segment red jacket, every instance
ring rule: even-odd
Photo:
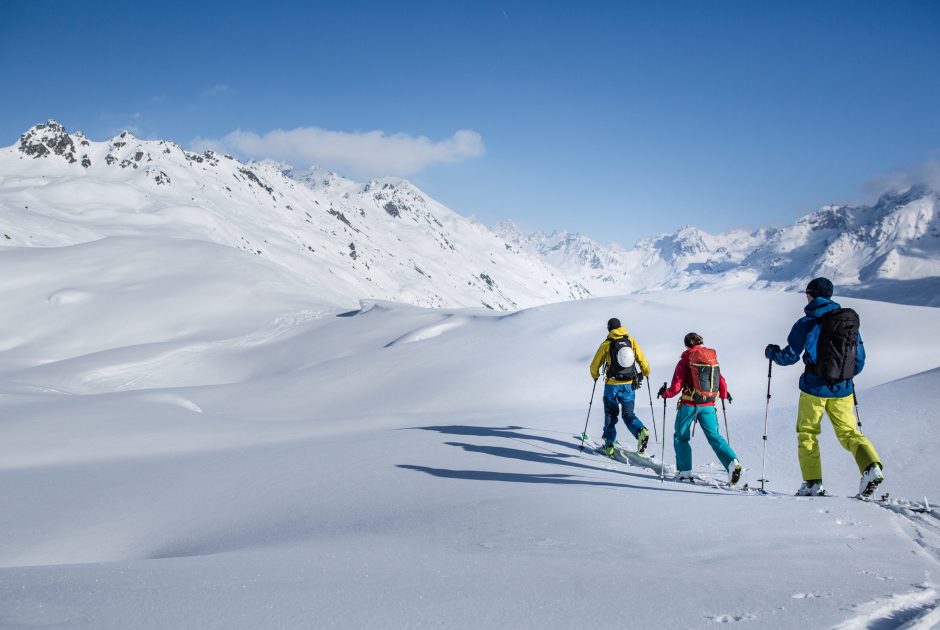
[[[692,347],[683,352],[679,361],[676,366],[671,385],[664,394],[664,398],[671,398],[682,392],[684,394],[691,393],[692,388],[691,371],[689,357]],[[722,400],[727,399],[727,385],[723,376],[720,375],[719,382],[719,396]],[[697,405],[690,400],[686,400],[685,394],[678,404],[693,406],[714,406],[714,402],[702,403]]]

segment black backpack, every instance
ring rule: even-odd
[[[636,376],[636,371],[635,354],[632,342],[628,335],[620,338],[611,340],[610,345],[607,372],[607,377],[622,381],[628,381],[633,380]]]
[[[856,353],[859,341],[860,320],[858,314],[850,308],[840,308],[824,314],[820,319],[820,328],[816,353],[816,362],[811,371],[830,384],[855,378]]]

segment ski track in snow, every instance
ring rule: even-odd
[[[921,585],[911,592],[901,593],[856,606],[854,610],[855,616],[836,626],[832,630],[928,630],[940,624],[940,593],[935,586]]]

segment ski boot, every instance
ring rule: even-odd
[[[648,429],[644,428],[638,432],[637,437],[637,453],[643,455],[645,454],[648,442],[649,437],[649,433]]]
[[[796,496],[826,496],[826,491],[823,486],[822,480],[805,480],[797,491]]]
[[[880,483],[884,480],[881,465],[877,462],[870,465],[864,472],[860,480],[859,492],[858,494],[859,498],[868,499],[870,498]]]
[[[736,486],[741,477],[743,470],[743,468],[736,458],[729,464],[728,471],[728,482],[730,486]]]

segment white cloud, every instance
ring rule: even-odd
[[[484,147],[480,134],[471,130],[459,130],[450,137],[436,142],[424,136],[416,137],[401,133],[389,135],[382,131],[357,132],[353,133],[327,130],[315,127],[306,127],[289,130],[273,130],[263,135],[237,130],[219,139],[197,138],[190,144],[195,151],[209,148],[254,159],[271,159],[301,167],[317,164],[350,175],[367,177],[414,174],[433,164],[454,162],[483,155]]]
[[[875,195],[890,191],[904,190],[918,184],[926,185],[935,191],[940,191],[940,160],[933,159],[909,168],[900,170],[874,178],[866,184],[865,190]]]

